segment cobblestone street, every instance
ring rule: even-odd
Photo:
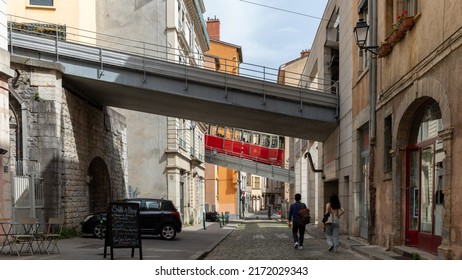
[[[323,231],[312,225],[307,225],[303,250],[294,249],[291,229],[289,229],[286,223],[276,220],[247,220],[242,223],[203,259],[208,260],[306,260],[361,260],[368,259],[349,249],[340,247],[338,253],[329,252],[327,246]]]

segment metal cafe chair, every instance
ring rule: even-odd
[[[39,247],[45,250],[46,250],[47,254],[53,253],[56,249],[59,254],[60,254],[59,245],[58,247],[58,242],[61,237],[64,222],[64,218],[62,218],[50,217],[48,223],[48,228],[46,233],[40,235],[41,243]]]
[[[33,256],[33,243],[36,237],[37,223],[37,219],[29,217],[22,217],[18,219],[18,223],[13,223],[13,231],[11,235],[11,242],[10,253],[16,252],[19,257],[22,252],[25,246],[25,251],[29,251]]]
[[[2,243],[2,245],[0,249],[0,253],[2,253],[4,249],[9,248],[10,248],[10,235],[11,233],[12,223],[11,219],[7,218],[0,218],[0,240]]]

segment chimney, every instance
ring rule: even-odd
[[[306,50],[302,50],[300,54],[301,59],[302,58],[308,56],[309,56],[309,55],[311,51],[312,50],[304,49]]]
[[[211,19],[212,18],[207,18],[207,31],[211,40],[214,40],[219,41],[220,39],[220,23],[219,19],[216,18],[216,15],[215,18]]]

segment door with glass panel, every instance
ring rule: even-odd
[[[429,252],[437,254],[437,247],[441,244],[442,222],[443,195],[442,191],[443,173],[443,167],[442,162],[443,158],[442,145],[439,141],[432,141],[423,145],[419,145],[408,150],[408,154],[407,211],[407,220],[406,243],[409,246],[414,246]]]

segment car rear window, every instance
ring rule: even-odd
[[[167,210],[174,211],[175,209],[175,208],[172,203],[173,202],[168,201],[165,201],[161,202],[161,210]]]

